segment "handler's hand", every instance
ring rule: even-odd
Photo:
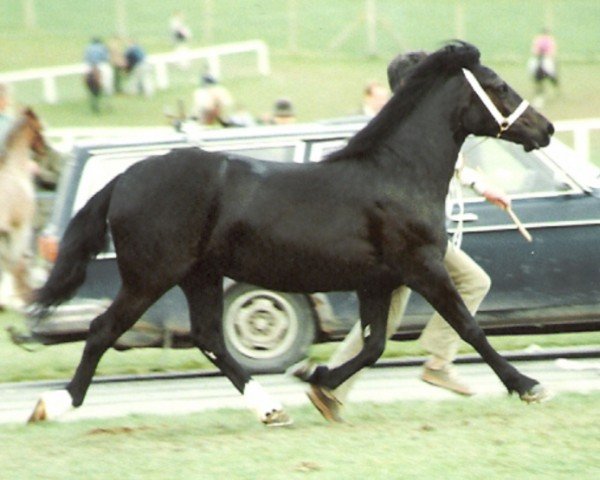
[[[491,203],[503,209],[508,209],[511,205],[511,199],[507,195],[502,192],[492,189],[488,189],[482,193],[485,199]]]

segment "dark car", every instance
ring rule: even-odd
[[[462,224],[463,247],[492,277],[492,288],[476,317],[488,334],[529,333],[594,330],[600,326],[600,193],[598,168],[577,158],[571,149],[556,140],[544,151],[524,152],[522,148],[501,140],[468,139],[463,149],[469,166],[480,171],[511,196],[514,210],[534,238],[530,244],[521,235],[508,214],[464,189],[464,210],[450,215],[450,235]],[[52,254],[71,217],[94,193],[119,172],[149,156],[192,145],[211,150],[227,151],[278,162],[311,162],[340,147],[365,124],[362,120],[286,126],[202,131],[196,135],[174,134],[166,138],[132,142],[87,142],[76,147],[61,179],[52,218],[40,243],[40,251]],[[302,294],[282,293],[226,279],[225,286],[224,330],[228,348],[235,358],[252,371],[281,371],[304,355],[311,343],[341,339],[358,319],[357,299],[353,292]],[[73,300],[58,308],[43,322],[29,321],[31,337],[46,344],[84,339],[91,320],[109,304],[121,283],[112,246],[90,263],[86,280]],[[191,347],[187,307],[182,293],[175,287],[162,297],[133,328],[119,339],[117,348],[169,346],[174,347]],[[396,338],[416,338],[433,310],[415,293]]]

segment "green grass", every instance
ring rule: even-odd
[[[191,0],[122,0],[128,34],[136,38],[151,52],[168,51],[171,47],[168,35],[168,18],[175,9],[183,9],[194,33],[192,47],[261,37],[269,44],[272,54],[273,74],[266,78],[257,76],[252,56],[240,56],[223,61],[223,81],[238,102],[257,116],[269,112],[276,97],[286,96],[293,99],[300,121],[354,114],[358,110],[362,86],[370,79],[385,81],[385,64],[400,51],[436,48],[446,40],[460,36],[478,45],[482,52],[483,60],[526,97],[533,97],[532,86],[525,67],[531,39],[545,23],[551,23],[559,45],[562,85],[560,95],[550,99],[542,111],[552,120],[597,117],[600,110],[600,97],[595,79],[600,78],[600,28],[600,4],[593,0],[579,0],[544,2],[540,0],[508,0],[500,4],[491,0],[407,0],[400,3],[394,0],[377,0],[377,56],[368,56],[364,24],[359,24],[337,48],[329,48],[336,37],[364,14],[364,0],[333,0],[326,2],[315,0],[240,2],[236,0],[205,1]],[[90,0],[54,0],[50,2],[35,1],[37,23],[34,28],[24,28],[23,0],[0,0],[0,71],[80,62],[84,48],[91,35],[111,36],[117,28],[116,2],[94,2]],[[172,88],[149,99],[118,97],[111,101],[112,109],[99,116],[90,113],[81,78],[60,79],[58,86],[62,104],[51,106],[43,104],[40,83],[19,85],[16,92],[18,102],[35,106],[50,127],[87,126],[159,125],[166,123],[164,110],[174,110],[179,99],[189,108],[202,64],[186,72],[172,71]],[[600,132],[592,136],[593,160],[600,165]],[[297,30],[290,29],[290,7],[296,5]],[[205,14],[206,5],[213,5],[210,20]]]
[[[83,348],[83,342],[49,346],[35,345],[29,347],[34,351],[27,351],[13,344],[5,330],[9,325],[24,332],[24,321],[21,316],[13,313],[0,313],[0,382],[10,382],[45,379],[66,379],[71,377],[79,361]],[[192,348],[183,350],[153,349],[135,349],[121,352],[111,349],[104,355],[97,372],[98,376],[198,370],[215,368],[198,350]],[[538,345],[543,348],[550,348],[574,346],[596,346],[600,344],[600,331],[580,334],[564,334],[525,336],[489,337],[492,344],[500,351],[522,350],[531,345]],[[416,341],[405,341],[401,342],[389,342],[382,358],[422,356],[426,353]],[[311,346],[310,357],[318,361],[326,361],[337,347],[337,343],[328,343]],[[466,354],[473,353],[471,346],[463,344],[460,353]]]
[[[457,480],[487,478],[492,480],[515,479],[572,479],[591,480],[599,477],[598,448],[600,429],[599,392],[587,395],[563,394],[542,405],[525,406],[515,398],[476,398],[447,401],[397,402],[386,404],[349,404],[346,414],[347,425],[327,425],[312,407],[304,406],[289,409],[296,422],[290,429],[268,429],[260,425],[249,411],[223,410],[183,416],[145,416],[29,426],[10,425],[0,428],[0,461],[3,478],[25,480],[103,479],[186,480],[192,478],[265,480],[310,478],[315,480],[336,479],[432,479]]]
[[[5,331],[10,325],[20,331],[25,331],[24,320],[21,315],[9,312],[0,314],[0,376],[0,382],[10,382],[47,379],[63,379],[70,378],[79,362],[84,344],[80,342],[48,346],[44,346],[36,344],[28,345],[31,351],[26,350],[12,343],[9,334]],[[177,350],[159,349],[137,349],[125,351],[118,351],[111,349],[104,355],[97,372],[97,376],[108,376],[126,374],[139,374],[157,372],[182,371],[213,368],[211,363],[196,349]]]
[[[367,51],[364,0],[297,0],[293,1],[271,0],[250,1],[224,0],[125,0],[116,1],[72,0],[33,1],[37,13],[35,26],[26,29],[23,7],[24,0],[0,0],[0,36],[4,55],[0,55],[0,71],[9,63],[11,70],[34,65],[48,65],[80,61],[83,46],[92,35],[111,36],[120,28],[115,4],[120,3],[124,6],[125,33],[137,39],[153,51],[169,48],[168,19],[176,9],[183,10],[194,35],[191,44],[201,45],[243,40],[262,37],[278,52],[300,51],[323,55],[363,56]],[[570,61],[586,61],[598,58],[600,8],[595,0],[506,0],[500,3],[492,0],[393,0],[376,0],[376,54],[389,57],[400,49],[432,49],[448,39],[460,37],[477,44],[486,55],[523,61],[529,54],[531,38],[545,25],[551,25],[559,44],[561,57]],[[336,49],[331,46],[340,33],[355,25]],[[38,42],[30,48],[25,48],[29,37]],[[290,22],[295,12],[295,30]]]

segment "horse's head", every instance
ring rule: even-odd
[[[23,110],[22,114],[30,137],[30,147],[36,154],[41,155],[46,154],[47,146],[43,133],[43,126],[39,118],[31,108],[29,106]]]
[[[461,113],[461,125],[468,133],[484,136],[494,136],[523,145],[524,149],[528,151],[549,145],[550,137],[554,132],[554,127],[548,120],[525,101],[503,80],[492,70],[482,65],[475,65],[468,69],[462,69],[465,86],[470,92],[468,105]]]

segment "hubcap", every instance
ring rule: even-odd
[[[297,315],[293,307],[285,297],[278,293],[266,290],[253,290],[235,298],[228,308],[225,318],[225,334],[227,339],[236,350],[251,358],[264,359],[277,357],[289,349],[294,342],[298,332],[298,322]]]

